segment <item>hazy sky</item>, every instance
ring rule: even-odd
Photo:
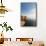
[[[27,16],[31,19],[36,19],[36,3],[21,3],[21,15],[23,16]]]
[[[29,12],[32,13],[32,10],[35,9],[36,11],[36,3],[21,3],[21,13],[24,14],[28,14]]]

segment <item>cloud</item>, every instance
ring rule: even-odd
[[[24,14],[26,13],[22,13],[22,16],[27,16],[29,20],[30,19],[36,20],[34,19],[36,19],[36,8],[33,8],[31,12],[31,9],[28,13]]]
[[[30,11],[27,15],[28,18],[31,19],[35,20],[36,18],[36,9],[35,8],[31,10],[33,11],[31,13]]]

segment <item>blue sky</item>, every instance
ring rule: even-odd
[[[36,3],[21,3],[21,14],[29,14],[27,13],[32,12],[33,9],[36,8]]]

